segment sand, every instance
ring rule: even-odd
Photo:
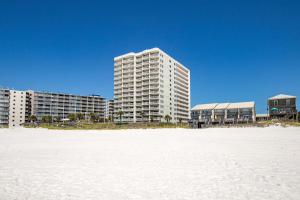
[[[194,130],[188,129],[175,129],[100,131],[60,131],[41,129],[0,129],[0,200],[6,200],[86,200],[93,199],[114,200],[135,199],[210,200],[233,200],[237,199],[266,200],[289,199],[300,200],[300,128],[275,128],[218,128]]]

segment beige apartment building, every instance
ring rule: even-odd
[[[25,91],[10,90],[9,103],[9,127],[17,127],[23,124],[28,121],[29,118],[31,113],[31,95],[29,92]]]
[[[114,116],[115,120],[119,119],[119,111],[123,111],[122,120],[124,122],[162,121],[165,121],[165,116],[169,115],[171,118],[170,122],[188,121],[190,114],[190,70],[158,48],[153,48],[136,53],[130,53],[123,55],[114,58]]]
[[[10,97],[10,90],[8,89],[1,89],[0,87],[0,127],[5,126],[7,126],[9,122],[9,113]]]

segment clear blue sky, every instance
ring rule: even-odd
[[[194,1],[140,1],[66,1],[58,0],[29,1],[0,0],[0,85],[17,89],[26,89],[43,90],[83,94],[97,93],[109,98],[113,97],[113,57],[132,51],[140,51],[148,48],[159,47],[189,68],[191,72],[192,96],[192,105],[199,103],[256,100],[258,113],[266,112],[266,98],[282,92],[300,97],[300,1],[277,0],[221,1],[210,0]]]

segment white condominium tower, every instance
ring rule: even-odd
[[[166,121],[167,115],[171,117],[171,122],[187,121],[190,117],[190,70],[158,48],[153,48],[137,53],[130,53],[123,55],[114,58],[114,112],[115,120],[119,119],[118,111],[122,111],[122,122]]]

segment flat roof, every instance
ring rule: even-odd
[[[135,56],[137,54],[141,54],[148,53],[150,51],[160,51],[164,52],[163,51],[156,47],[154,47],[156,48],[146,49],[140,52],[131,52],[118,56],[117,56],[113,59],[116,60],[126,57],[131,56]]]
[[[168,54],[164,51],[157,47],[153,47],[155,48],[146,49],[140,52],[131,52],[118,56],[114,57],[114,61],[118,60],[125,57],[136,56],[142,55],[142,54],[151,52],[152,51],[157,51],[161,52],[165,54],[171,58],[175,61],[182,67],[186,70],[190,72],[190,69],[182,64],[182,63],[177,60],[173,57]]]
[[[231,109],[248,108],[254,108],[255,106],[255,102],[251,101],[252,102],[245,102],[227,103],[217,103],[205,104],[201,104],[197,105],[192,108],[192,111],[201,110],[205,110],[222,109]]]

